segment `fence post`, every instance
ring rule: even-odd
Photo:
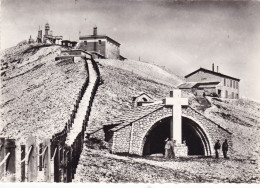
[[[15,181],[17,182],[21,182],[21,177],[22,179],[21,173],[21,169],[22,171],[21,166],[21,157],[20,159],[21,154],[21,150],[20,143],[18,143],[20,144],[16,143],[16,147],[15,151],[16,155],[15,153],[16,158],[15,163],[15,169],[16,167],[15,172],[16,170],[15,177]]]
[[[60,146],[58,142],[56,145],[57,150],[56,154],[54,158],[54,182],[60,182]]]
[[[25,162],[22,162],[21,165],[21,182],[25,182]],[[21,159],[22,161],[25,157],[26,152],[25,147],[25,145],[21,145]]]
[[[55,170],[54,161],[57,151],[58,150],[56,142],[52,140],[51,147],[51,159],[50,164],[51,178],[51,182],[54,182],[55,181],[55,177],[54,175],[55,171],[53,170]]]
[[[72,146],[72,152],[71,157],[72,155],[71,160],[71,179],[74,179],[74,172],[76,157],[75,158],[76,152],[76,142],[75,140]]]
[[[3,159],[5,158],[5,151],[4,146],[5,142],[5,138],[0,138],[0,162],[4,160]],[[0,179],[4,176],[5,172],[5,165],[1,165],[3,166],[0,166]]]
[[[60,174],[59,178],[59,182],[63,182],[63,177],[64,173],[63,169],[64,171],[64,147],[60,145],[60,152],[59,150],[60,157],[60,161],[59,165],[60,163],[59,170],[59,174]]]
[[[72,172],[71,168],[72,168],[71,164],[72,160],[71,162],[72,158],[72,148],[70,147],[67,149],[69,150],[68,155],[67,170],[67,182],[72,182]]]
[[[84,127],[83,130],[81,132],[81,142],[80,145],[81,143],[81,147],[80,154],[82,152],[84,145]]]
[[[68,182],[68,173],[67,175],[68,169],[68,155],[69,151],[67,146],[65,147],[64,148],[64,160],[63,158],[64,162],[64,167],[63,178],[63,182]]]
[[[36,141],[36,137],[30,136],[32,137],[28,137],[27,141],[27,145],[29,149],[32,145],[32,148],[28,157],[28,162],[26,159],[25,163],[26,161],[28,164],[27,175],[28,173],[27,178],[28,178],[27,181],[29,182],[33,182],[37,181],[37,174],[38,170],[37,161],[38,163],[37,158],[38,158],[37,153]]]
[[[39,164],[38,162],[39,166],[38,164],[39,168],[39,171],[42,171],[43,163],[42,164],[43,158],[43,157],[41,154],[39,157]],[[43,151],[43,145],[41,142],[39,145],[39,153],[40,155]]]
[[[16,147],[15,143],[15,139],[6,139],[5,142],[5,150],[6,150],[5,154],[8,154],[10,151],[10,154],[6,162],[6,173],[8,173],[14,175],[15,175],[16,170],[15,163],[16,159],[15,152],[15,147]],[[16,181],[12,177],[11,182]]]
[[[47,148],[43,156],[43,162],[44,176],[45,178],[44,177],[45,182],[51,182],[51,166],[50,162],[51,158],[51,145],[50,140],[49,138],[45,138],[43,142],[44,148],[47,147]]]

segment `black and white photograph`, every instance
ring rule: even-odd
[[[73,185],[94,183],[116,185],[123,183],[131,184],[156,185],[196,184],[207,183],[235,185],[245,184],[256,185],[260,182],[260,1],[232,0],[101,0],[0,0],[0,57],[1,61],[0,72],[0,185],[23,185],[30,182],[40,185],[44,183]]]

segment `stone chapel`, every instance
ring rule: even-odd
[[[188,105],[188,99],[182,98],[180,90],[175,90],[170,92],[170,97],[153,103],[144,101],[145,105],[140,105],[140,100],[138,105],[134,105],[134,107],[123,115],[103,125],[103,129],[105,133],[105,139],[109,144],[109,148],[112,153],[120,154],[141,156],[157,154],[164,154],[165,139],[172,138],[176,140],[175,155],[178,156],[185,156],[194,155],[209,156],[214,155],[214,145],[217,139],[222,142],[227,139],[232,149],[232,133],[213,121],[204,116],[203,114]]]

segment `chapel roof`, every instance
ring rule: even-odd
[[[107,122],[104,126],[115,125],[119,125],[115,127],[110,130],[115,131],[137,120],[138,120],[143,117],[151,113],[164,106],[166,104],[153,104],[155,105],[143,106],[139,106],[135,108],[131,109],[130,110],[126,112],[122,115],[116,118],[115,118],[111,121]]]
[[[103,127],[109,127],[111,126],[110,130],[114,132],[119,130],[120,129],[125,127],[131,123],[132,123],[144,117],[165,106],[165,104],[161,103],[147,106],[141,106],[131,109],[120,116],[116,118],[115,118],[111,121],[110,121],[103,125]],[[190,107],[189,107],[197,113],[201,115],[206,119],[217,125],[220,128],[226,131],[231,134],[232,134],[230,131],[224,128],[210,119],[206,117],[202,114],[196,110]]]
[[[143,92],[140,92],[139,94],[133,97],[135,99],[139,97],[144,95],[150,98],[151,99],[153,99],[151,96]]]

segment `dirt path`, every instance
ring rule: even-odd
[[[132,182],[155,183],[179,183],[184,182],[188,183],[193,182],[232,182],[236,183],[249,182],[260,182],[259,178],[260,176],[259,170],[257,164],[251,164],[250,161],[244,160],[237,160],[233,159],[227,160],[221,159],[217,160],[212,158],[187,158],[171,160],[167,160],[160,158],[149,159],[145,158],[129,157],[114,155],[104,151],[85,148],[81,156],[81,162],[78,166],[74,182]]]

